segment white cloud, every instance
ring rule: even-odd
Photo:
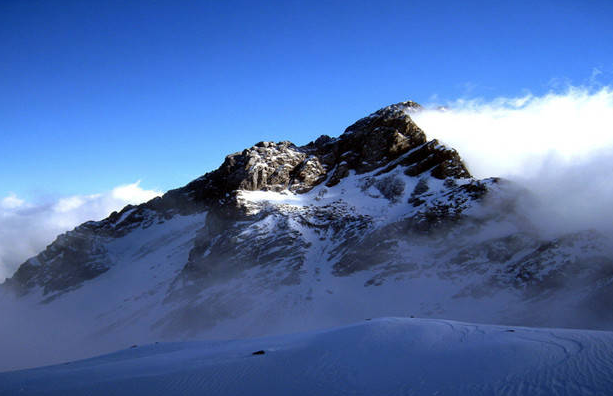
[[[41,251],[47,245],[53,241],[56,236],[88,220],[99,220],[104,218],[114,211],[122,208],[128,204],[139,204],[162,194],[160,191],[146,190],[139,186],[139,182],[119,186],[108,192],[98,194],[63,197],[51,202],[28,202],[12,193],[0,201],[0,282],[11,275],[22,262]]]
[[[21,206],[25,203],[25,201],[20,199],[13,193],[11,193],[0,202],[0,207],[3,209],[13,209],[17,208]]]
[[[430,137],[435,137],[458,150],[465,159],[472,172],[478,177],[497,176],[524,176],[537,174],[552,156],[567,164],[583,160],[613,146],[613,90],[605,88],[593,93],[584,88],[571,88],[560,94],[551,93],[540,97],[531,95],[515,98],[500,98],[487,102],[480,100],[460,100],[447,105],[448,111],[427,111],[414,115],[415,120]]]
[[[612,87],[591,88],[570,86],[562,92],[552,92],[542,96],[526,95],[513,98],[499,98],[487,101],[481,99],[461,100],[446,104],[447,111],[428,110],[412,115],[418,125],[425,131],[429,138],[436,138],[459,152],[473,175],[480,178],[498,176],[513,180],[529,188],[545,206],[549,215],[540,218],[540,222],[548,222],[561,230],[570,231],[579,228],[598,228],[610,231],[613,220],[613,106],[613,91]]]
[[[138,203],[147,201],[157,196],[161,195],[161,193],[156,191],[144,190],[139,186],[140,181],[136,182],[136,183],[119,186],[113,189],[110,195],[115,199],[129,203]]]

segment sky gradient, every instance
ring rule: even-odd
[[[302,145],[322,134],[339,135],[349,123],[387,104],[410,99],[423,103],[443,103],[465,97],[491,98],[522,95],[528,90],[539,95],[561,84],[584,85],[597,76],[610,78],[613,67],[613,3],[608,1],[474,2],[345,2],[135,1],[131,2],[31,1],[2,1],[0,5],[0,198],[12,193],[29,200],[42,197],[100,193],[141,179],[141,187],[161,191],[180,186],[219,165],[225,156],[261,140],[290,140]]]

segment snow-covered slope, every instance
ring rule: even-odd
[[[520,327],[477,325],[444,320],[397,318],[383,318],[329,330],[247,340],[210,342],[166,343],[137,346],[112,354],[51,367],[0,374],[0,394],[15,395],[176,395],[466,395],[608,395],[613,391],[613,333],[581,330],[539,329]]]
[[[503,179],[474,180],[455,151],[427,138],[409,116],[419,107],[412,101],[386,107],[354,123],[338,138],[323,136],[300,148],[288,142],[261,142],[242,152],[228,156],[220,168],[145,204],[128,207],[99,222],[88,222],[63,235],[37,256],[30,259],[0,288],[0,350],[0,371],[83,358],[137,344],[166,340],[245,338],[310,330],[351,323],[368,317],[409,316],[519,325],[613,329],[613,266],[609,238],[592,230],[563,235],[545,235],[524,211],[527,194]]]

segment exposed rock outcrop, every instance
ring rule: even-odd
[[[334,186],[352,171],[361,174],[380,168],[380,174],[388,172],[398,166],[405,166],[407,175],[416,176],[429,172],[436,178],[469,178],[470,174],[455,150],[444,147],[434,140],[428,142],[424,133],[408,115],[421,107],[413,102],[402,102],[382,109],[348,127],[340,137],[334,138],[324,135],[304,146],[296,146],[289,142],[261,142],[246,150],[227,156],[221,167],[188,184],[183,188],[175,191],[189,195],[192,200],[204,200],[223,199],[237,190],[267,190],[278,191],[286,189],[299,193],[307,192],[324,181],[328,187]]]

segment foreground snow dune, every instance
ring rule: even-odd
[[[613,395],[613,333],[581,330],[542,329],[470,324],[444,320],[397,318],[384,318],[323,331],[245,340],[208,342],[164,343],[134,347],[108,355],[66,364],[0,374],[0,395],[340,395],[492,395]]]

